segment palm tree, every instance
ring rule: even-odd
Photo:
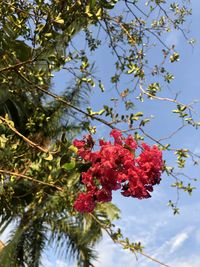
[[[1,205],[0,208],[1,224],[0,222],[1,234],[8,227],[14,224],[15,227],[6,246],[0,254],[0,262],[2,266],[33,266],[38,267],[40,263],[42,252],[49,244],[54,244],[58,252],[63,252],[67,257],[76,258],[78,262],[78,266],[92,266],[92,261],[95,257],[93,247],[102,235],[102,229],[90,215],[76,213],[73,209],[73,203],[77,193],[81,189],[80,178],[80,174],[76,167],[73,168],[69,167],[65,168],[58,165],[58,162],[66,161],[70,155],[66,153],[63,155],[63,150],[69,151],[65,142],[60,144],[61,150],[56,153],[56,160],[50,161],[41,158],[39,154],[33,156],[32,153],[26,153],[27,160],[32,159],[29,172],[28,173],[29,177],[37,177],[38,184],[35,180],[20,179],[17,176],[14,180],[9,176],[5,174],[1,176],[4,180],[0,196]],[[102,221],[109,221],[110,215],[114,213],[114,217],[118,216],[118,211],[111,203],[108,210],[100,208],[96,210],[95,215]],[[48,187],[48,181],[51,177],[51,182]]]
[[[1,124],[0,129],[0,138],[5,138],[5,145],[0,147],[0,166],[2,183],[0,189],[0,233],[4,232],[7,227],[13,228],[8,241],[0,254],[0,265],[6,267],[21,267],[25,266],[36,267],[40,266],[42,252],[50,244],[54,244],[58,253],[62,252],[69,258],[77,259],[78,266],[83,267],[92,266],[92,260],[96,257],[93,247],[103,234],[101,228],[91,216],[77,213],[73,210],[73,203],[77,192],[81,189],[79,167],[75,166],[63,168],[64,164],[70,162],[72,154],[69,149],[70,143],[70,131],[73,135],[85,127],[84,121],[77,123],[77,116],[75,112],[62,104],[48,99],[43,92],[37,90],[38,84],[45,83],[45,90],[50,90],[51,86],[50,74],[58,68],[66,52],[66,47],[73,35],[80,31],[82,27],[88,23],[88,18],[84,12],[84,7],[72,1],[53,1],[52,5],[44,4],[44,9],[40,9],[40,16],[48,14],[44,26],[40,29],[35,28],[36,35],[31,38],[25,27],[38,7],[24,2],[14,1],[12,7],[15,11],[14,16],[22,20],[24,24],[17,28],[15,18],[10,19],[10,10],[4,10],[4,16],[1,20],[0,37],[0,69],[17,65],[8,71],[0,71],[0,78],[1,85],[0,94],[0,116],[8,114],[18,131],[30,139],[40,144],[55,147],[56,151],[53,155],[53,160],[49,161],[42,153],[30,147],[14,133]],[[78,83],[65,92],[62,97],[76,106],[81,105],[85,91],[86,95],[88,90],[83,90],[82,84]],[[64,10],[62,6],[68,4],[72,3],[70,11],[61,13],[63,21],[52,23],[52,17]],[[101,209],[95,211],[100,220],[109,220],[109,213]],[[109,210],[117,216],[118,210],[111,205]],[[63,129],[68,131],[68,141],[64,140]],[[53,38],[49,39],[47,33],[52,33]],[[5,5],[0,2],[0,7],[5,9]],[[39,44],[35,41],[37,36],[40,40]],[[49,69],[53,60],[54,67]],[[20,66],[22,61],[27,63]],[[67,117],[67,124],[63,119]],[[18,176],[19,173],[25,176]]]

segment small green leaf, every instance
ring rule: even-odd
[[[101,82],[100,80],[99,83],[99,87],[101,90],[101,92],[104,92],[105,90],[104,86]]]
[[[69,147],[69,151],[70,150],[75,153],[79,152],[78,151],[78,148],[72,145]]]
[[[51,153],[49,153],[47,157],[43,158],[48,161],[52,161],[53,159],[53,157]]]
[[[74,168],[76,164],[75,160],[73,159],[68,163],[64,163],[66,164],[62,165],[62,168],[66,170],[70,170],[74,169]]]
[[[7,141],[8,141],[8,138],[4,135],[6,134],[2,134],[0,137],[0,148],[4,149]]]
[[[60,17],[60,13],[54,20],[54,22],[60,24],[64,24],[64,20]]]
[[[174,52],[173,55],[170,56],[170,59],[171,63],[176,62],[174,61],[179,61],[180,57],[178,53]]]
[[[67,180],[68,187],[72,187],[74,185],[79,182],[80,177],[80,173],[76,172],[74,173],[73,171],[72,175],[69,176]]]

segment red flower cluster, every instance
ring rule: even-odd
[[[95,152],[91,151],[94,145],[94,141],[90,135],[85,136],[83,140],[74,140],[73,145],[78,148],[78,155],[87,162],[91,162],[91,166],[87,171],[82,173],[82,182],[86,188],[86,192],[79,194],[74,204],[75,209],[80,212],[90,212],[94,210],[97,202],[109,202],[112,198],[112,191],[114,190],[121,189],[122,196],[133,197],[140,199],[145,198],[149,198],[155,184],[159,184],[161,173],[163,168],[162,153],[155,144],[151,147],[144,143],[141,146],[141,154],[137,157],[135,156],[135,152],[138,146],[134,138],[130,135],[126,138],[123,137],[121,132],[115,129],[111,131],[110,135],[114,138],[114,143],[106,142],[103,140],[99,140],[100,150]]]

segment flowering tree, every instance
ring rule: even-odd
[[[113,241],[135,253],[139,253],[163,265],[168,266],[145,254],[140,243],[135,243],[123,238],[120,229],[115,229],[111,221],[119,217],[119,209],[112,204],[112,190],[121,190],[122,196],[142,199],[149,198],[155,184],[159,184],[163,172],[175,179],[173,186],[190,194],[194,188],[191,184],[181,180],[178,173],[164,161],[165,153],[176,154],[179,169],[184,168],[186,159],[190,157],[195,165],[200,157],[186,148],[178,147],[173,148],[165,141],[187,126],[199,127],[200,123],[195,120],[191,104],[180,102],[177,95],[169,95],[164,84],[169,85],[174,78],[169,66],[180,60],[175,45],[167,45],[165,41],[167,34],[174,30],[180,31],[188,43],[193,44],[194,40],[188,38],[182,26],[191,12],[188,1],[179,4],[162,0],[140,1],[95,0],[81,1],[44,0],[26,1],[7,0],[0,3],[0,79],[1,83],[0,98],[0,137],[1,161],[0,165],[1,183],[0,199],[1,234],[9,225],[12,229],[12,235],[0,254],[1,266],[39,266],[42,252],[49,242],[56,242],[57,248],[66,250],[66,255],[76,258],[79,266],[91,266],[95,256],[93,247],[102,235],[104,229]],[[168,138],[157,138],[146,131],[147,126],[151,123],[152,116],[146,116],[142,108],[142,102],[157,101],[167,102],[173,105],[172,113],[180,118],[181,125],[170,134]],[[112,52],[113,69],[109,79],[109,86],[95,71],[96,52],[105,50]],[[100,110],[96,111],[93,106],[88,104],[88,95],[94,90],[98,90],[100,99],[108,87],[112,87],[112,95],[104,100]],[[103,135],[96,147],[93,135],[99,129],[97,124],[108,126],[113,142]],[[63,91],[53,85],[53,77],[60,74],[68,81],[67,86]],[[169,201],[174,213],[178,212],[177,202]],[[155,47],[159,60],[155,62]]]

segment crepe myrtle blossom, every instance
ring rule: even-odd
[[[152,147],[144,143],[139,147],[137,143],[131,135],[125,138],[119,130],[115,129],[111,131],[110,136],[114,138],[114,142],[99,140],[100,149],[97,151],[92,151],[95,143],[90,135],[85,136],[82,140],[74,140],[73,144],[78,150],[78,154],[83,161],[91,163],[91,164],[87,171],[82,173],[82,182],[85,187],[85,192],[80,192],[74,204],[75,209],[80,212],[92,212],[98,202],[110,202],[112,199],[112,190],[121,190],[122,196],[131,197],[142,199],[151,197],[150,192],[153,192],[153,186],[160,183],[163,166],[162,153],[156,145],[152,146]],[[140,149],[140,154],[136,157],[136,150]]]

